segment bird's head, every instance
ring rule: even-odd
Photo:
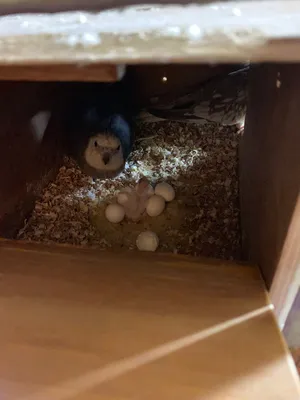
[[[98,128],[94,134],[90,136],[84,153],[84,157],[85,161],[89,167],[95,170],[95,172],[99,177],[102,176],[112,177],[118,174],[123,168],[128,155],[126,149],[126,142],[124,142],[124,135],[130,135],[130,130],[128,125],[126,122],[121,116],[117,115],[118,116],[112,116],[99,122]]]
[[[89,138],[88,144],[86,148],[84,156],[86,161],[89,166],[97,170],[106,171],[108,172],[118,170],[124,165],[124,160],[122,148],[121,144],[119,139],[104,132],[100,132],[95,135]]]

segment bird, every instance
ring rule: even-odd
[[[134,131],[133,104],[125,81],[111,83],[74,83],[69,86],[68,108],[66,114],[65,122],[66,138],[66,146],[68,154],[76,160],[79,166],[86,174],[99,179],[113,178],[121,173],[131,152],[134,141]]]
[[[138,117],[139,121],[150,122],[154,122],[160,120],[169,120],[186,122],[190,122],[198,124],[204,124],[210,122],[218,123],[225,126],[236,125],[243,126],[246,114],[247,96],[247,88],[249,72],[249,65],[245,64],[236,70],[221,76],[214,77],[203,83],[191,87],[187,87],[184,93],[177,96],[167,94],[150,98],[151,105],[142,110]]]

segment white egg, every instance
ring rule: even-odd
[[[157,235],[153,232],[151,231],[147,231],[140,233],[136,241],[137,248],[141,251],[156,251],[157,248],[159,244],[159,240]]]
[[[155,194],[156,194],[164,198],[166,202],[170,202],[170,201],[174,200],[175,196],[175,191],[173,187],[169,184],[165,182],[163,182],[158,184],[157,184],[155,188]]]
[[[105,211],[105,215],[108,221],[112,222],[113,223],[118,223],[122,221],[124,219],[125,215],[125,211],[123,207],[121,205],[117,204],[111,204],[109,205],[108,205]]]
[[[149,216],[154,217],[158,216],[162,213],[165,208],[165,201],[163,197],[155,194],[156,195],[151,196],[148,200],[146,208],[146,211]]]
[[[121,205],[125,205],[129,200],[129,193],[124,192],[120,192],[117,197],[117,202]]]

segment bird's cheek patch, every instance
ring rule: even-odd
[[[51,116],[51,112],[49,111],[40,111],[32,117],[30,122],[31,122],[32,131],[37,142],[42,142],[45,132],[49,123],[50,118]]]

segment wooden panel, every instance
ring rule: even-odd
[[[300,26],[299,22],[300,2],[292,0],[240,1],[226,1],[222,7],[214,7],[202,1],[187,7],[177,6],[168,0],[160,1],[164,4],[169,4],[167,10],[161,6],[139,6],[123,9],[116,9],[104,12],[70,12],[49,14],[50,11],[89,10],[96,8],[100,11],[112,7],[123,7],[132,3],[140,4],[135,0],[106,0],[74,1],[2,0],[0,4],[0,13],[32,11],[45,12],[33,15],[13,15],[0,17],[0,64],[29,64],[66,63],[97,63],[112,64],[159,63],[241,62],[246,60],[257,61],[268,61],[272,60],[293,61],[300,61]],[[186,0],[174,0],[178,3],[187,4]]]
[[[0,224],[0,236],[13,237],[23,223],[25,218],[32,208],[36,197],[40,195],[42,190],[55,175],[60,164],[62,156],[61,127],[57,112],[58,106],[61,98],[58,93],[56,85],[52,84],[9,82],[0,82],[1,97],[0,104]],[[43,136],[38,137],[32,129],[31,120],[37,112],[47,110],[52,113],[48,126]]]
[[[297,292],[293,303],[289,314],[284,328],[284,334],[288,344],[290,348],[299,348],[300,350],[300,294],[299,285],[298,287],[298,291]],[[300,362],[300,358],[299,356],[299,360]]]
[[[138,399],[191,400],[201,399],[212,400],[257,400],[263,395],[264,400],[298,400],[300,393],[296,371],[278,330],[258,272],[255,268],[218,261],[196,259],[170,255],[151,255],[131,252],[118,254],[91,250],[62,247],[52,247],[0,242],[0,317],[1,321],[0,340],[0,391],[2,400],[66,400]]]
[[[271,292],[271,298],[275,305],[281,324],[284,324],[285,307],[290,286],[293,281],[300,259],[300,204],[299,199],[300,179],[300,159],[299,155],[300,137],[299,133],[300,115],[300,92],[299,65],[280,65],[257,66],[253,69],[249,90],[249,100],[245,131],[242,142],[240,162],[241,167],[242,225],[244,229],[244,246],[251,260],[259,264]]]
[[[52,1],[46,0],[0,0],[0,13],[5,14],[11,14],[27,12],[59,12],[69,10],[103,10],[117,7],[121,7],[142,3],[138,0],[50,0]],[[154,0],[148,0],[147,4],[166,4],[170,3],[170,0],[160,0],[159,3]],[[184,0],[172,0],[172,4],[186,4],[190,1]],[[203,4],[212,3],[214,0],[198,0],[198,3]],[[220,0],[226,3],[227,0]],[[234,0],[238,2],[242,0]]]
[[[0,80],[34,81],[91,81],[112,82],[116,81],[122,76],[121,67],[113,65],[101,65],[97,64],[87,65],[74,64],[64,65],[57,64],[47,65],[33,65],[14,65],[0,66]]]
[[[299,376],[300,376],[300,348],[296,349],[293,349],[292,352],[293,357],[295,364],[296,364]]]

